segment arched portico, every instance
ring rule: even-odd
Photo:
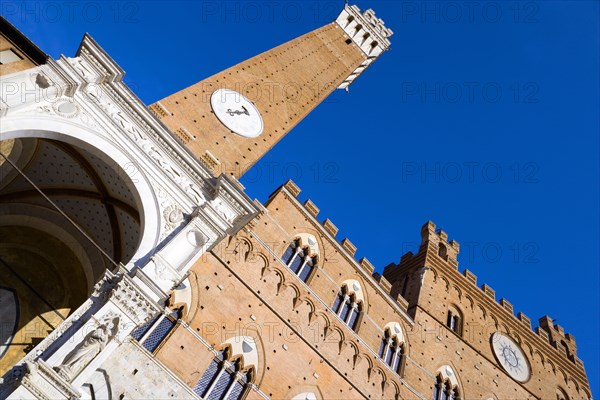
[[[2,374],[52,331],[86,300],[106,269],[114,270],[119,263],[127,264],[130,269],[137,261],[146,259],[156,248],[160,235],[160,210],[154,189],[145,172],[136,167],[135,161],[118,145],[94,131],[62,118],[43,116],[38,118],[3,118],[0,128],[2,151],[10,161],[0,157],[0,204],[0,286],[14,291],[17,300],[3,312],[2,323],[9,321],[14,328],[2,356]],[[36,188],[14,168],[12,162],[34,183]],[[54,204],[48,202],[44,195],[51,199]]]

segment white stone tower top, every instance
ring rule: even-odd
[[[393,31],[387,27],[382,19],[376,17],[375,13],[371,8],[363,12],[355,5],[351,5],[346,4],[343,10],[335,21],[345,32],[349,36],[349,40],[359,47],[367,57],[364,63],[351,74],[339,87],[339,89],[347,89],[350,84],[376,59],[385,51],[388,50],[391,44],[389,38],[393,35]]]

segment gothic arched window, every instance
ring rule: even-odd
[[[433,400],[460,400],[459,391],[457,385],[453,385],[449,378],[444,379],[441,374],[437,376],[434,386],[433,393]]]
[[[213,359],[204,373],[193,389],[194,393],[206,400],[240,400],[245,396],[252,380],[252,368],[244,370],[241,357],[229,361],[228,356],[229,350],[225,350],[218,353],[216,357]]]
[[[316,265],[316,257],[311,256],[311,250],[309,246],[302,247],[301,240],[297,239],[288,247],[282,257],[282,261],[303,281],[306,283]]]
[[[405,361],[405,346],[402,332],[398,323],[388,324],[385,329],[380,346],[379,355],[384,362],[391,367],[392,370],[400,375],[402,374],[403,365]]]
[[[360,286],[356,281],[352,285],[346,284],[343,285],[334,302],[332,309],[341,320],[352,329],[356,331],[358,319],[362,311],[362,301],[358,299],[357,293],[361,290]]]
[[[462,316],[460,312],[457,308],[450,307],[448,311],[447,318],[447,327],[461,337],[462,333],[462,326],[463,320]]]
[[[147,350],[151,353],[155,351],[158,347],[176,326],[181,316],[181,309],[177,309],[172,311],[169,315],[162,313],[152,320],[136,328],[130,335],[143,346]]]

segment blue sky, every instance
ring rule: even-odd
[[[275,188],[291,177],[303,191],[300,198],[311,198],[321,210],[320,219],[329,218],[340,228],[339,238],[348,237],[358,248],[358,257],[368,257],[380,272],[389,262],[398,262],[404,252],[417,250],[421,224],[430,219],[461,244],[460,269],[467,268],[496,290],[497,298],[504,297],[534,321],[547,313],[574,335],[595,395],[599,395],[599,180],[599,3],[595,1],[488,1],[476,2],[359,0],[360,8],[373,8],[394,32],[391,49],[351,86],[349,94],[339,90],[314,111],[242,179],[250,195],[264,201]],[[1,2],[0,11],[51,56],[74,55],[84,32],[89,32],[127,72],[125,80],[147,105],[232,65],[334,20],[344,1],[236,1],[174,2],[101,1]]]

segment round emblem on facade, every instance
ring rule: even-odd
[[[244,137],[251,138],[257,137],[263,132],[264,124],[260,113],[254,104],[244,96],[237,92],[229,89],[217,89],[211,96],[211,106],[218,119],[230,130]]]
[[[511,377],[520,382],[525,382],[529,380],[530,376],[530,366],[525,354],[519,345],[510,337],[500,332],[495,332],[491,338],[491,343],[492,349],[497,360],[503,368]]]
[[[79,111],[79,107],[71,101],[67,100],[59,100],[61,101],[53,102],[52,106],[55,112],[60,116],[68,118],[72,118],[78,115]]]

